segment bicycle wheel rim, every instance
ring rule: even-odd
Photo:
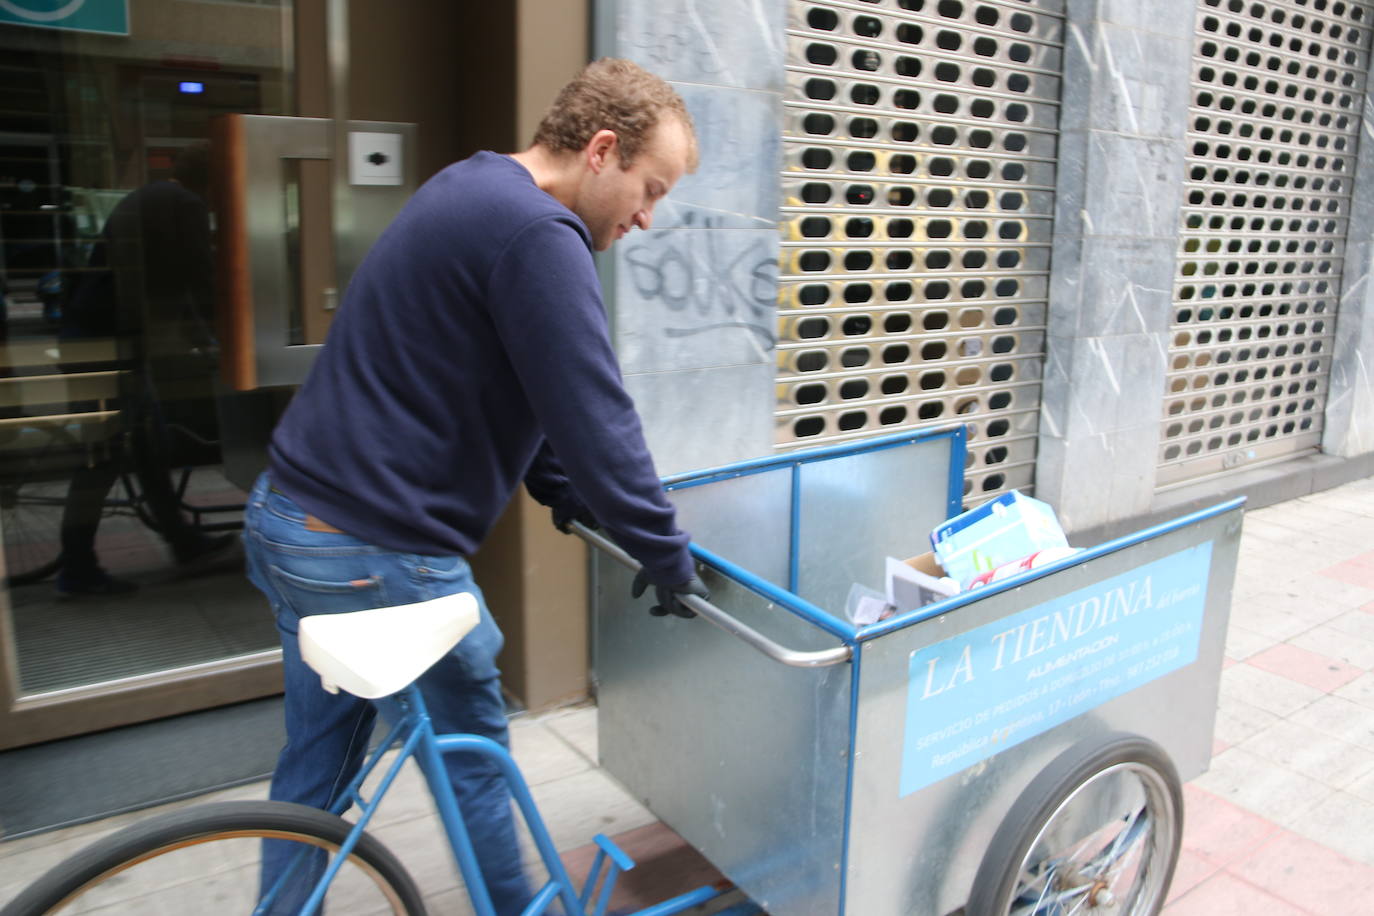
[[[268,916],[296,913],[313,888],[327,861],[332,861],[352,825],[330,814],[294,805],[267,802],[188,809],[115,833],[60,864],[0,911],[3,916],[37,916],[43,914],[162,912],[205,914],[263,913]],[[322,910],[333,916],[371,916],[378,913],[423,916],[424,906],[413,882],[391,853],[365,833],[331,884]],[[271,906],[260,906],[261,859],[265,841],[275,842],[284,860],[295,863],[300,880],[279,885]]]
[[[0,494],[0,530],[4,537],[6,579],[10,586],[20,586],[40,581],[57,570],[60,548],[61,518],[65,483],[32,483],[7,487]]]
[[[1009,916],[1142,916],[1160,910],[1176,856],[1178,812],[1167,780],[1151,765],[1129,760],[1100,769],[1073,789],[1049,814],[1019,861],[1007,909]],[[1106,819],[1094,815],[1108,798],[1121,799]],[[1098,822],[1097,829],[1083,836],[1084,822]],[[1087,816],[1081,810],[1085,805],[1095,811]]]

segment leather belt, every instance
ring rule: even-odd
[[[342,530],[310,514],[306,514],[304,518],[304,525],[307,530],[314,532],[344,534]]]
[[[304,527],[309,531],[321,533],[329,533],[344,534],[347,533],[334,526],[311,514],[306,513],[304,517]],[[270,491],[284,496],[288,495],[273,485],[269,485]]]

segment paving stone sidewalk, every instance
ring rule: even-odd
[[[1374,914],[1374,478],[1246,513],[1229,626],[1211,769],[1187,785],[1184,847],[1165,916],[1333,916],[1337,914]]]

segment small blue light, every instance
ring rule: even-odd
[[[181,81],[179,84],[179,92],[186,94],[202,94],[204,91],[204,83],[195,81]]]

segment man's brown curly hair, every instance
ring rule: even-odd
[[[618,138],[620,167],[628,169],[646,143],[651,132],[667,112],[676,116],[687,130],[690,146],[688,171],[696,171],[698,155],[692,120],[681,97],[662,79],[627,59],[603,58],[589,64],[562,89],[538,127],[533,142],[557,153],[577,152],[583,149],[595,133],[603,129],[612,130]]]

